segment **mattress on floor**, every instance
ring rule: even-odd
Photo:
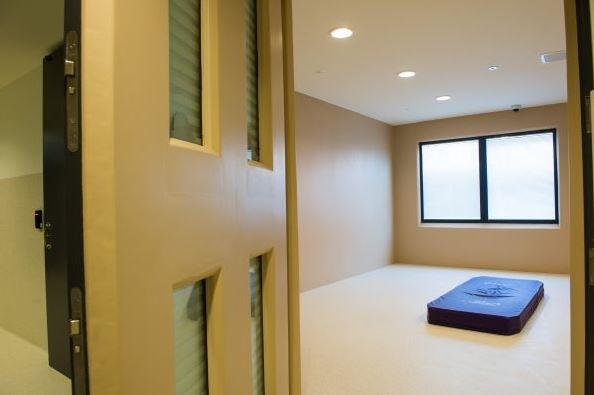
[[[520,332],[535,310],[544,295],[544,286],[542,282],[534,280],[527,280],[481,276],[473,278],[462,284],[428,304],[428,322],[433,324],[506,335],[511,335]]]

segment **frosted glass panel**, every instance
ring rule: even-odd
[[[175,354],[175,365],[176,395],[208,395],[207,333],[206,326],[207,321],[206,288],[205,280],[173,291]]]
[[[479,149],[478,140],[422,145],[422,158],[424,219],[456,219],[461,220],[480,219],[480,182],[479,159]]]
[[[554,146],[554,133],[537,134],[503,137],[487,139],[487,157],[489,220],[555,220],[556,216]]]
[[[263,304],[263,281],[262,266],[263,262],[262,257],[257,257],[250,260],[249,273],[251,308],[251,348],[252,370],[252,395],[264,395],[264,351]]]

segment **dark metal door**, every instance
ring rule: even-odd
[[[84,293],[83,238],[82,213],[82,185],[80,111],[80,0],[65,0],[65,39],[62,47],[44,58],[43,73],[43,164],[46,291],[49,363],[53,368],[72,379],[73,395],[88,394],[86,361]]]
[[[70,354],[69,314],[68,250],[67,233],[67,217],[66,208],[68,197],[67,191],[65,141],[65,101],[63,97],[64,63],[63,50],[61,49],[44,58],[43,82],[43,172],[45,221],[45,248],[47,317],[49,362],[52,367],[68,377],[72,377]]]

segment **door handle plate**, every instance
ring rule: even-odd
[[[70,323],[71,349],[73,372],[73,395],[88,395],[87,380],[87,369],[86,346],[84,323],[84,295],[80,287],[73,287],[70,292],[70,300],[71,316]]]

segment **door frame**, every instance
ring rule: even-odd
[[[82,177],[82,83],[82,53],[81,48],[82,0],[64,0],[64,28],[65,46],[69,45],[66,39],[70,33],[76,32],[77,44],[74,50],[76,59],[75,70],[76,75],[72,83],[76,89],[76,114],[67,114],[67,123],[70,116],[76,117],[78,133],[78,150],[70,153],[66,166],[66,176],[68,180],[67,192],[75,203],[69,208],[67,225],[70,242],[68,247],[70,256],[68,279],[70,294],[71,309],[70,313],[71,319],[80,319],[80,331],[79,335],[73,335],[71,331],[72,379],[72,395],[89,395],[88,360],[86,337],[85,278],[84,271],[83,216]],[[75,350],[80,347],[78,355]],[[65,96],[68,94],[65,86]]]
[[[583,186],[584,244],[584,263],[585,311],[585,367],[584,378],[585,394],[594,394],[594,375],[588,373],[594,371],[594,319],[594,260],[594,194],[593,175],[594,177],[592,146],[591,106],[590,101],[591,93],[594,89],[594,70],[592,44],[592,30],[590,12],[590,0],[575,0],[576,10],[579,73],[580,99],[582,155]]]
[[[301,367],[300,302],[299,252],[297,202],[297,180],[294,91],[293,24],[292,0],[281,0],[282,9],[284,88],[285,143],[286,179],[287,251],[287,259],[289,330],[289,389],[291,395],[301,395]]]

